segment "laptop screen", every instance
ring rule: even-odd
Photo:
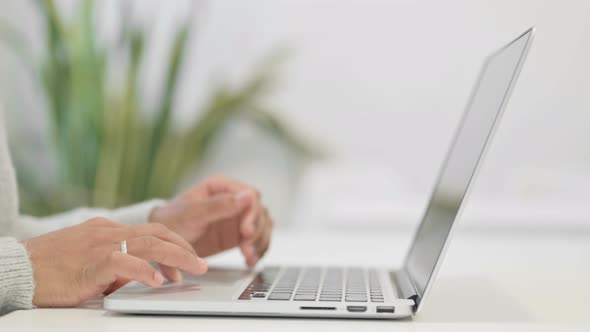
[[[490,56],[484,66],[451,147],[441,170],[427,208],[417,232],[412,246],[406,259],[405,268],[418,294],[418,305],[439,264],[447,238],[487,143],[491,135],[493,127],[498,121],[502,110],[507,101],[511,89],[517,77],[533,33],[532,28],[499,51]]]

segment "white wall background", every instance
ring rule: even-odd
[[[298,188],[308,197],[322,196],[332,204],[323,214],[298,214],[299,218],[320,222],[340,213],[338,202],[372,201],[376,220],[382,221],[395,213],[414,219],[424,203],[467,99],[483,57],[534,24],[537,28],[536,39],[474,192],[473,202],[491,218],[503,212],[534,223],[537,217],[545,217],[546,223],[562,225],[566,221],[579,225],[588,224],[589,214],[586,210],[590,198],[590,2],[583,0],[549,1],[522,0],[451,1],[402,0],[289,0],[211,1],[207,2],[135,0],[137,20],[151,26],[155,32],[148,68],[157,68],[168,31],[190,10],[200,10],[200,20],[183,91],[177,102],[181,120],[195,116],[194,106],[207,94],[207,86],[216,79],[225,78],[239,82],[258,59],[277,46],[286,46],[292,51],[283,73],[283,84],[270,102],[298,129],[327,148],[338,161],[316,167]],[[288,175],[289,159],[276,146],[242,126],[237,126],[220,146],[224,149],[207,169],[223,170],[256,183],[266,192],[271,207],[285,220],[294,197],[290,193],[296,186]],[[33,6],[20,1],[5,1],[0,16],[15,23],[35,40],[35,34],[29,27],[38,25]],[[16,61],[2,52],[0,62],[3,86],[0,97],[13,100],[15,89],[32,88],[15,66]],[[144,76],[146,100],[151,101],[162,73],[148,69]],[[102,22],[105,34],[117,24],[114,13],[115,0],[103,1],[105,12]],[[9,103],[19,113],[39,107],[38,103],[26,98]],[[23,131],[32,126],[29,118],[13,119],[13,130]],[[299,200],[301,211],[322,209],[307,200]],[[349,217],[367,211],[344,210]],[[75,1],[63,1],[64,6],[72,6]],[[516,212],[523,204],[531,208]],[[329,198],[332,187],[338,191]]]

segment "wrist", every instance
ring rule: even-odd
[[[148,215],[147,219],[147,223],[163,223],[161,215],[162,215],[164,207],[168,204],[168,202],[164,200],[154,200],[153,206],[152,207]]]
[[[158,209],[160,209],[160,207],[158,206],[156,206],[152,208],[148,216],[147,224],[148,223],[155,223],[157,219]]]

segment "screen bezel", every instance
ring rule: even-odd
[[[408,276],[413,285],[415,285],[415,279],[407,267],[409,258],[417,242],[417,237],[424,223],[424,219],[428,210],[434,199],[434,195],[441,181],[446,164],[447,165],[450,153],[455,145],[462,127],[482,81],[486,70],[491,60],[515,43],[523,38],[527,38],[527,40],[509,84],[491,129],[485,141],[484,146],[476,163],[475,170],[467,182],[467,186],[459,207],[451,224],[450,230],[447,234],[444,244],[438,256],[433,270],[429,277],[423,292],[418,289],[414,286],[414,299],[416,303],[415,311],[418,312],[421,303],[430,292],[434,281],[442,264],[442,261],[448,247],[457,219],[461,216],[465,206],[465,202],[470,194],[472,188],[472,184],[478,173],[482,162],[488,150],[491,141],[497,130],[498,126],[527,56],[535,33],[535,28],[531,27],[509,43],[487,57],[486,58],[481,68],[475,85],[473,89],[452,142],[448,149],[445,159],[439,171],[437,178],[436,184],[431,192],[428,204],[422,216],[420,224],[415,233],[410,250],[409,250],[404,263],[404,274]]]

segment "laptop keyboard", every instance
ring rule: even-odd
[[[310,301],[333,302],[384,302],[384,297],[381,285],[375,270],[369,270],[357,268],[344,269],[340,268],[287,268],[283,270],[277,267],[268,267],[259,273],[239,296],[239,300],[264,299],[271,301]]]

